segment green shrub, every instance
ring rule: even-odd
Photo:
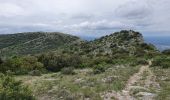
[[[37,70],[32,70],[34,71],[29,72],[29,75],[36,76],[41,76],[41,71]]]
[[[160,52],[156,51],[157,52],[153,51],[148,51],[147,54],[143,55],[146,57],[144,58],[150,59],[154,58],[156,56],[160,56],[162,54]]]
[[[65,67],[67,68],[63,68],[61,71],[61,73],[67,75],[71,75],[75,74],[74,69],[73,67]]]
[[[162,51],[162,53],[166,55],[170,55],[170,49],[169,49]]]
[[[5,73],[9,70],[12,72],[14,72],[16,74],[29,74],[27,73],[33,70],[43,70],[43,64],[37,61],[39,60],[35,57],[33,56],[26,56],[24,57],[15,57],[5,60],[0,66],[0,72]]]
[[[0,64],[4,63],[3,62],[2,58],[0,58]]]
[[[142,48],[146,50],[156,50],[156,47],[154,45],[145,43],[143,43],[141,44],[141,48]]]
[[[134,61],[133,61],[131,65],[133,66],[142,65],[148,65],[149,64],[147,60],[143,59],[138,59]]]
[[[131,63],[136,61],[137,58],[131,57],[124,56],[126,57],[122,58],[115,58],[112,60],[112,64],[117,65],[131,64]]]
[[[82,63],[82,58],[77,55],[61,54],[60,53],[58,54],[52,53],[54,54],[45,54],[41,55],[38,57],[38,61],[42,62],[43,63],[45,68],[49,71],[56,72],[61,70],[62,68],[69,67],[79,68]]]
[[[32,94],[32,93],[28,88],[28,87],[22,85],[20,81],[18,81],[14,80],[14,78],[8,75],[1,74],[0,77],[0,100],[35,100],[35,99]]]
[[[37,61],[39,60],[35,57],[33,56],[26,56],[21,59],[23,59],[22,64],[21,68],[22,66],[23,68],[29,70],[27,71],[34,70],[42,70],[43,66],[43,64]]]
[[[152,63],[151,67],[158,66],[164,68],[169,68],[170,66],[170,58],[168,57],[162,56],[160,56],[156,58],[152,61]]]
[[[98,65],[96,65],[93,69],[93,73],[95,74],[99,74],[103,72],[105,72],[106,68],[106,67],[100,64]]]
[[[112,63],[112,62],[111,58],[103,56],[99,56],[101,57],[96,57],[91,60],[92,62],[91,61],[92,65],[91,63],[92,67],[94,65],[98,65],[104,63]]]
[[[123,89],[124,88],[124,84],[123,81],[117,80],[113,82],[112,85],[112,89],[116,91],[119,91]]]

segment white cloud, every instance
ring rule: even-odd
[[[115,11],[118,16],[123,17],[129,19],[142,19],[147,17],[151,15],[152,13],[152,7],[149,3],[141,1],[130,1],[124,4],[119,6],[116,10],[117,11]]]
[[[79,29],[88,30],[105,30],[114,29],[127,28],[125,29],[130,28],[134,27],[133,26],[127,25],[123,23],[116,21],[100,20],[102,21],[98,21],[92,22],[88,21],[82,22],[78,24],[68,25],[70,26],[64,26],[67,28]]]
[[[21,1],[15,0],[0,0],[0,33],[4,33],[28,31],[59,31],[72,33],[75,32],[80,34],[98,33],[105,31],[105,33],[121,29],[135,29],[141,31],[170,31],[170,21],[169,23],[170,15],[170,1],[168,0],[110,0],[19,0]]]
[[[26,14],[24,10],[20,7],[14,4],[8,3],[0,3],[0,16],[3,17],[1,16],[6,17],[12,17],[20,15],[25,15]]]

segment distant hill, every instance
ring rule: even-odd
[[[66,34],[55,32],[37,32],[21,33],[4,35],[0,35],[0,55],[3,56],[25,55],[30,54],[37,54],[52,51],[59,51],[73,54],[75,53],[81,55],[91,55],[95,56],[104,55],[116,55],[120,54],[131,55],[142,55],[151,51],[156,51],[156,49],[153,45],[145,43],[142,34],[139,34],[141,33],[130,30],[121,30],[123,31],[113,33],[109,35],[101,37],[101,38],[90,41],[86,41],[82,40],[78,37]]]
[[[71,47],[74,52],[75,50],[81,54],[96,55],[96,56],[101,55],[115,55],[119,54],[132,55],[141,55],[141,56],[146,53],[153,52],[157,51],[157,50],[154,45],[145,43],[144,39],[141,33],[130,30],[121,30],[123,31],[113,33],[109,35],[101,37],[101,38],[93,40],[94,41],[84,42],[79,43],[81,44],[77,44],[71,45],[70,49]],[[76,48],[73,48],[74,47]]]
[[[9,55],[7,56],[16,55],[34,54],[38,53],[47,52],[53,50],[55,50],[63,46],[70,44],[75,41],[79,40],[79,38],[75,36],[70,35],[62,33],[54,32],[29,32],[25,33],[20,33],[14,34],[0,35],[0,55],[3,56]]]

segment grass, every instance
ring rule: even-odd
[[[104,72],[99,74],[95,74],[93,73],[93,69],[88,68],[86,69],[78,69],[74,70],[75,74],[73,75],[65,75],[59,72],[57,73],[45,74],[41,76],[16,76],[17,81],[18,80],[22,80],[24,83],[25,84],[29,85],[32,89],[34,93],[35,96],[39,99],[48,98],[51,100],[56,100],[57,98],[73,100],[81,100],[87,98],[94,100],[102,100],[101,95],[102,94],[105,92],[112,91],[112,90],[119,91],[123,89],[129,77],[138,71],[139,67],[123,66],[113,66],[109,68]]]
[[[143,73],[141,80],[146,80],[148,75],[149,75],[149,72],[145,70]]]
[[[156,76],[157,77],[156,80],[160,85],[160,92],[159,90],[158,95],[156,99],[157,100],[169,100],[170,96],[170,68],[164,69],[157,67],[156,67],[152,68],[152,69]]]

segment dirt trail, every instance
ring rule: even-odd
[[[141,87],[139,86],[135,86],[135,82],[136,84],[141,79],[144,72],[144,71],[148,71],[148,75],[145,81],[145,85],[148,89],[149,87],[153,82],[154,76],[150,69],[149,70],[149,66],[150,64],[151,66],[151,62],[149,62],[149,65],[145,65],[141,66],[138,72],[134,74],[134,75],[130,77],[125,87],[121,92],[117,92],[113,91],[111,93],[107,93],[104,97],[104,100],[112,100],[112,96],[113,97],[117,100],[136,100],[132,95],[131,97],[130,92],[133,87]],[[141,100],[152,100],[153,96],[151,93],[146,93],[146,92],[142,94],[146,95],[148,96],[143,96],[145,97]],[[147,95],[152,95],[150,96]]]

